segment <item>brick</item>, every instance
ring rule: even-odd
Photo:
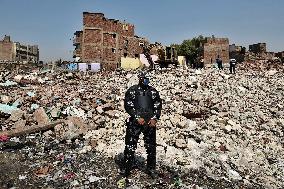
[[[210,64],[212,59],[212,63],[215,63],[218,56],[221,58],[224,63],[229,62],[229,42],[228,38],[206,38],[207,42],[204,45],[204,52],[203,50],[204,62],[206,64]]]
[[[84,62],[100,62],[103,68],[113,70],[117,68],[120,63],[121,59],[126,53],[128,57],[134,58],[143,52],[142,46],[139,46],[140,42],[148,43],[146,39],[137,37],[134,34],[135,26],[131,24],[112,19],[105,18],[104,14],[100,13],[93,13],[83,12],[83,23],[84,29],[75,33],[76,37],[75,38],[76,48],[74,52],[77,56],[81,56],[81,60]],[[83,40],[80,39],[82,31]]]

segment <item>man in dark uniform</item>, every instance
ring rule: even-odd
[[[139,139],[139,135],[143,132],[146,151],[147,151],[147,173],[153,178],[157,178],[156,165],[156,127],[157,121],[160,117],[161,113],[162,105],[159,93],[155,88],[149,86],[149,79],[145,73],[140,73],[138,77],[139,77],[139,84],[131,87],[126,91],[124,106],[126,111],[130,116],[129,120],[126,124],[127,126],[126,130],[125,145],[124,156],[125,166],[124,175],[125,177],[129,176],[133,165],[135,151],[137,147],[137,143]]]
[[[221,58],[218,56],[218,58],[216,60],[217,64],[219,69],[223,69],[223,67],[222,63],[223,63]]]

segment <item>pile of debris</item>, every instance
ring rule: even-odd
[[[251,64],[239,65],[237,75],[230,75],[228,70],[219,71],[215,69],[197,70],[162,70],[150,72],[151,83],[160,93],[163,103],[162,115],[157,127],[157,158],[160,169],[168,173],[166,167],[172,170],[179,170],[183,176],[183,186],[188,188],[201,186],[205,188],[210,187],[210,183],[219,183],[218,187],[226,187],[239,186],[251,188],[257,187],[272,188],[279,188],[284,187],[284,144],[283,137],[284,121],[283,66],[276,69],[250,69]],[[39,175],[43,186],[51,185],[55,187],[64,186],[86,186],[91,183],[103,184],[110,186],[110,178],[114,178],[119,168],[110,165],[109,175],[101,176],[99,171],[87,169],[90,167],[104,171],[102,167],[90,165],[95,162],[100,162],[98,152],[110,161],[120,156],[124,149],[125,121],[128,117],[124,110],[123,99],[127,89],[138,82],[136,72],[126,72],[122,71],[91,74],[87,73],[41,72],[19,75],[12,72],[3,71],[0,75],[0,131],[0,141],[1,153],[7,153],[7,149],[20,148],[13,153],[22,154],[32,174],[19,175],[19,179],[26,184]],[[137,156],[141,159],[146,158],[146,152],[141,139],[137,150]],[[142,189],[145,183],[136,179],[134,185]],[[169,186],[171,181],[165,181]]]

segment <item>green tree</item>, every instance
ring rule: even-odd
[[[177,52],[179,56],[185,56],[190,62],[194,62],[196,59],[197,58],[202,55],[203,44],[204,44],[206,40],[201,34],[200,36],[185,40],[180,44],[172,44],[171,46],[176,48]]]

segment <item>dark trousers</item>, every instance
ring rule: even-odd
[[[231,75],[233,72],[235,75],[235,65],[230,65],[230,71]]]
[[[221,69],[223,69],[223,67],[222,63],[218,62],[217,65],[218,63],[218,68]]]
[[[135,150],[137,149],[137,144],[139,139],[139,135],[143,132],[144,137],[144,141],[147,154],[147,168],[150,169],[155,169],[156,167],[156,128],[154,127],[150,127],[147,125],[142,126],[137,123],[133,121],[128,121],[127,124],[125,142],[124,158],[125,164],[125,175],[129,175],[133,165],[134,159]]]

